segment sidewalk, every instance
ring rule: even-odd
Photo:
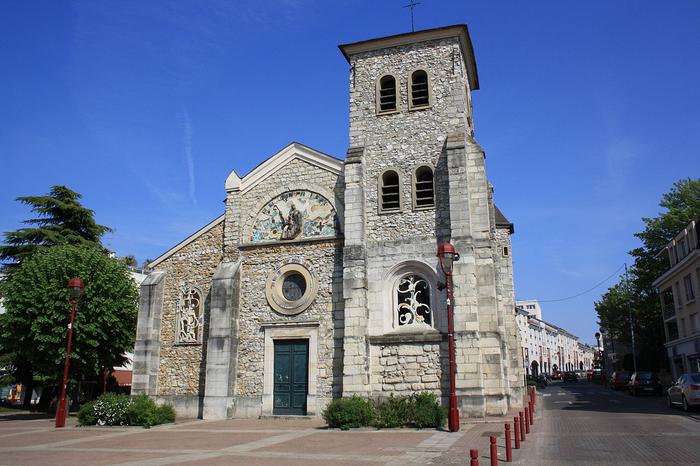
[[[471,449],[477,449],[479,453],[479,460],[481,465],[490,465],[490,436],[497,436],[497,441],[499,462],[505,463],[506,456],[505,441],[505,424],[509,423],[511,427],[511,445],[513,449],[513,459],[515,463],[524,452],[534,446],[532,439],[529,435],[519,451],[514,449],[514,431],[513,425],[514,417],[518,416],[519,410],[511,410],[507,416],[482,419],[463,419],[460,429],[461,436],[450,449],[426,464],[447,465],[469,465],[469,454]],[[535,429],[542,416],[538,409],[542,398],[538,396],[534,419],[536,421],[530,429]]]
[[[0,464],[27,465],[45,464],[60,465],[114,465],[219,464],[324,466],[332,462],[334,466],[366,464],[383,464],[395,466],[435,464],[468,464],[470,448],[479,448],[481,465],[488,464],[489,435],[498,435],[499,453],[505,459],[503,432],[505,422],[512,421],[517,412],[506,417],[472,420],[464,419],[459,432],[411,429],[357,429],[342,431],[326,428],[323,420],[294,418],[236,419],[220,421],[182,420],[174,424],[145,429],[138,427],[78,427],[74,417],[69,418],[65,429],[55,429],[53,419],[37,415],[0,415]]]

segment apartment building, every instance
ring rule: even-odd
[[[674,377],[678,377],[682,372],[700,371],[700,300],[698,296],[700,292],[700,216],[687,225],[657,256],[668,260],[668,268],[653,284],[659,293],[666,339],[665,346]]]
[[[541,373],[550,374],[557,371],[578,370],[584,370],[591,369],[593,364],[593,348],[580,342],[578,337],[562,328],[543,320],[541,306],[535,299],[526,301],[516,301],[516,321],[520,335],[522,355],[525,371],[529,374],[535,375]]]

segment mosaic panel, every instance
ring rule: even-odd
[[[331,237],[336,235],[338,231],[338,220],[336,211],[328,200],[320,194],[304,190],[297,190],[284,193],[273,199],[259,212],[253,225],[250,241],[254,242],[299,239],[317,237]]]

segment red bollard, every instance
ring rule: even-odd
[[[521,440],[520,431],[519,419],[518,417],[514,417],[514,431],[515,445],[515,449],[520,449],[520,444]]]
[[[511,428],[509,423],[505,423],[505,434],[506,456],[506,461],[511,463],[512,459],[511,436]]]
[[[530,432],[529,412],[529,408],[527,407],[525,407],[524,419],[525,429],[526,433],[529,434]]]
[[[530,405],[529,414],[529,421],[530,425],[533,425],[534,423],[534,407],[531,403]]]
[[[521,410],[519,413],[519,421],[520,427],[521,441],[525,442],[526,438],[526,434],[524,413]]]
[[[496,436],[490,436],[490,462],[491,466],[498,466],[498,454],[496,440]]]
[[[478,451],[477,449],[471,449],[470,452],[470,466],[479,466]]]

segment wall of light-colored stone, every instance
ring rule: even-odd
[[[389,344],[377,345],[372,353],[372,366],[374,370],[372,376],[373,396],[377,397],[410,395],[414,393],[426,391],[441,395],[441,383],[443,375],[443,365],[447,368],[446,353],[446,346],[438,343],[406,343],[402,344]]]
[[[411,188],[413,170],[426,162],[441,171],[444,164],[440,159],[446,136],[455,131],[468,131],[467,117],[470,113],[464,92],[468,85],[457,38],[429,42],[358,54],[351,58],[354,69],[350,85],[350,147],[363,146],[365,150],[365,179],[367,242],[435,235],[436,219],[447,215],[445,202],[438,204],[438,209],[416,210],[412,209]],[[378,177],[387,168],[396,168],[402,175],[402,204],[404,208],[401,214],[378,214]],[[396,75],[400,92],[399,112],[386,115],[377,115],[375,101],[376,81],[386,74]],[[429,72],[431,92],[431,106],[426,109],[408,110],[408,78],[417,68]],[[445,188],[444,179],[437,179],[436,188]],[[438,199],[446,199],[443,193],[438,192]]]
[[[206,328],[211,282],[215,270],[222,258],[223,242],[223,223],[219,223],[202,235],[160,263],[155,269],[166,273],[163,300],[160,358],[157,394],[162,396],[185,395],[203,395],[205,368],[203,357],[205,351],[206,332],[202,340],[204,344],[189,344],[183,345],[175,343],[176,331],[176,313],[180,293],[179,286],[185,282],[199,288],[202,292],[204,303],[204,330]]]
[[[240,345],[236,386],[236,396],[251,399],[261,398],[263,391],[264,335],[262,324],[274,321],[318,321],[318,357],[319,367],[317,393],[319,397],[331,398],[333,392],[334,376],[334,365],[339,369],[342,347],[342,298],[341,289],[342,267],[339,261],[341,254],[339,240],[328,240],[293,244],[282,243],[271,246],[259,246],[246,248],[242,251],[241,300],[238,341]],[[294,316],[288,316],[277,313],[267,303],[265,293],[267,277],[290,260],[297,261],[307,267],[318,280],[318,293],[316,298],[306,310]]]
[[[284,192],[299,190],[308,190],[322,195],[333,205],[339,215],[343,214],[342,192],[343,188],[342,176],[302,160],[295,158],[246,192],[234,191],[228,193],[226,224],[231,225],[232,232],[226,234],[226,258],[241,258],[240,303],[237,340],[239,344],[235,388],[237,416],[246,416],[261,412],[264,383],[265,334],[263,325],[275,322],[318,321],[318,366],[316,396],[321,406],[333,397],[334,385],[339,393],[340,387],[339,376],[342,372],[342,339],[343,317],[342,286],[342,239],[317,239],[282,241],[272,244],[251,243],[252,226],[259,212],[268,202]],[[267,281],[281,266],[292,261],[302,263],[318,279],[318,294],[309,307],[298,315],[289,316],[275,312],[268,304],[265,293]]]

